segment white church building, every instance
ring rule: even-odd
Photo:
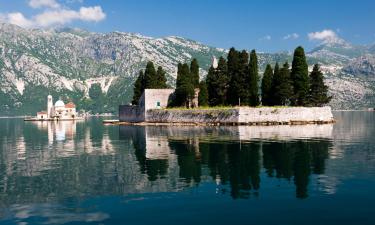
[[[56,101],[55,105],[54,103],[53,105],[53,99],[51,95],[48,95],[47,100],[47,111],[38,112],[37,115],[37,120],[73,120],[78,119],[78,116],[76,110],[76,105],[72,102],[70,102],[66,104],[61,100]]]

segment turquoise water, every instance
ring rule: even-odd
[[[375,224],[375,114],[371,112],[335,112],[336,124],[328,125],[251,127],[179,127],[103,126],[100,119],[91,119],[85,122],[24,122],[20,119],[0,119],[0,224],[80,224],[84,223],[103,224],[280,224]]]

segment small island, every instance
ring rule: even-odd
[[[265,68],[261,81],[259,77],[258,60],[257,53],[253,49],[250,54],[245,50],[241,51],[231,48],[226,59],[222,56],[218,60],[213,56],[212,64],[205,79],[199,82],[199,67],[197,59],[193,59],[190,64],[178,64],[176,85],[176,89],[168,88],[166,74],[160,65],[156,70],[152,62],[148,62],[145,71],[141,70],[139,75],[134,85],[134,93],[132,105],[119,105],[119,120],[103,121],[107,123],[118,124],[156,125],[160,124],[211,125],[283,125],[331,123],[335,121],[330,107],[325,105],[333,98],[328,95],[328,88],[324,83],[324,78],[318,64],[314,65],[310,74],[303,47],[296,47],[294,54],[291,69],[287,61],[280,69],[278,61],[273,68],[269,63]]]

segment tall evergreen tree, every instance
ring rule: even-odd
[[[158,82],[157,80],[156,71],[153,62],[149,61],[146,66],[145,73],[144,71],[145,83],[145,88],[158,88],[157,86]]]
[[[283,66],[278,72],[274,74],[274,97],[273,97],[275,106],[276,105],[289,105],[290,103],[291,96],[293,95],[293,88],[290,76],[289,64],[286,62]]]
[[[132,103],[133,105],[137,105],[140,98],[145,88],[145,81],[144,74],[142,70],[140,70],[139,75],[137,79],[134,84],[133,98]]]
[[[229,83],[228,73],[226,60],[222,57],[220,57],[219,60],[217,68],[215,69],[211,66],[209,70],[208,74],[206,78],[206,82],[208,93],[209,99],[209,103],[211,106],[224,105],[228,102],[226,101],[227,97],[227,94]]]
[[[199,89],[198,102],[199,106],[208,106],[208,93],[206,83],[205,81],[201,81],[199,85]]]
[[[168,87],[166,81],[167,83],[166,74],[166,73],[161,66],[159,66],[156,73],[156,83],[155,88],[166,88]]]
[[[199,86],[199,66],[198,62],[196,58],[195,58],[191,61],[190,70],[191,74],[192,82],[195,88],[198,88]]]
[[[263,75],[261,87],[262,95],[262,105],[267,106],[271,106],[272,104],[272,88],[273,72],[272,68],[270,64],[267,64],[265,71]]]
[[[255,50],[252,50],[250,54],[249,71],[249,105],[254,106],[260,105],[259,104],[259,87],[258,83],[259,79],[258,70],[258,62],[256,52]]]
[[[195,95],[194,86],[192,82],[190,70],[188,64],[184,63],[186,64],[179,64],[178,67],[177,78],[176,85],[175,98],[173,104],[175,106],[184,106],[189,107],[189,102],[191,102]]]
[[[274,71],[272,80],[271,95],[271,105],[277,105],[279,104],[278,100],[278,96],[276,94],[276,90],[279,84],[279,66],[278,62],[276,62],[274,67]]]
[[[227,100],[228,104],[233,105],[238,105],[239,103],[239,97],[240,99],[239,90],[240,90],[242,86],[240,77],[239,68],[239,53],[236,49],[232,47],[229,51],[227,58],[227,62],[228,76],[230,80],[230,83],[227,95]]]
[[[298,106],[304,106],[308,104],[309,86],[308,64],[307,63],[305,54],[304,49],[300,46],[295,49],[293,59],[292,66],[291,77],[293,84],[294,95],[292,100],[292,104]]]
[[[246,50],[242,50],[239,54],[239,65],[238,82],[237,86],[238,88],[237,90],[238,96],[240,100],[241,105],[248,105],[249,103],[249,76],[249,69],[248,65],[249,61],[249,55]]]
[[[310,75],[310,92],[309,96],[310,98],[309,102],[311,106],[322,106],[325,104],[329,103],[332,97],[328,95],[328,86],[324,84],[324,77],[322,72],[321,72],[318,64],[314,64],[313,70]]]

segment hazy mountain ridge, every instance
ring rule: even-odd
[[[204,76],[211,62],[212,55],[218,57],[226,54],[226,50],[207,46],[195,41],[173,36],[162,38],[152,38],[136,34],[118,32],[104,33],[94,33],[83,30],[67,28],[55,30],[24,29],[13,25],[2,23],[0,27],[0,114],[31,113],[43,109],[46,95],[50,93],[56,98],[61,97],[71,99],[78,102],[86,95],[91,85],[97,83],[101,85],[103,91],[111,100],[106,109],[115,111],[118,104],[126,103],[130,100],[132,93],[132,83],[140,70],[148,60],[152,60],[156,65],[161,65],[167,71],[169,84],[173,85],[176,74],[176,65],[180,62],[190,61],[193,57],[197,58],[202,68],[200,75]],[[372,107],[375,102],[373,85],[372,81],[374,76],[374,53],[375,46],[354,46],[344,41],[336,43],[324,43],[311,51],[307,53],[309,65],[320,63],[327,77],[327,82],[330,86],[334,99],[331,105],[336,108],[361,108]],[[272,54],[268,53],[258,53],[261,70],[268,63],[282,62],[287,60],[291,63],[292,55],[286,52]]]

